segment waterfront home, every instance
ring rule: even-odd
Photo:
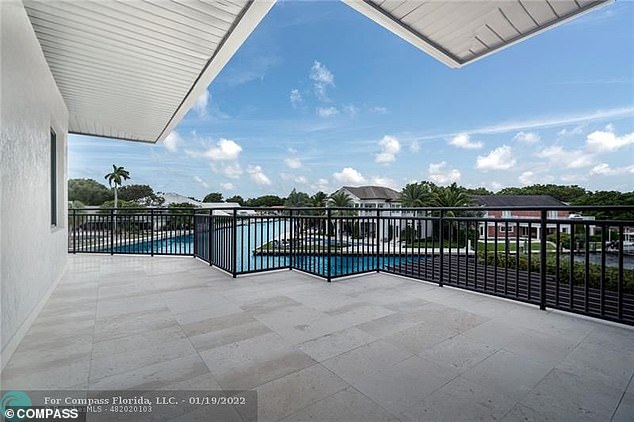
[[[546,215],[549,220],[563,220],[570,219],[577,220],[582,219],[591,220],[595,217],[584,217],[565,209],[569,205],[548,195],[474,195],[472,199],[475,205],[485,207],[494,207],[499,209],[484,211],[483,217],[502,220],[498,223],[494,222],[480,223],[478,228],[480,238],[488,237],[488,239],[511,237],[515,238],[518,234],[515,230],[519,230],[519,237],[524,239],[529,238],[540,240],[542,235],[540,227],[528,222],[524,222],[520,220],[539,219],[542,212],[538,209],[521,209],[523,208],[556,208],[548,210]],[[569,234],[571,230],[570,224],[560,224],[548,223],[546,236],[556,232],[558,226],[560,232]],[[595,227],[590,225],[591,235],[594,235]],[[504,224],[507,220],[510,224]]]

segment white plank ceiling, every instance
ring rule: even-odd
[[[155,143],[165,138],[216,76],[273,5],[275,0],[24,0],[24,4],[51,70],[70,112],[69,132]],[[611,1],[605,0],[343,0],[350,6],[451,67],[459,67]]]
[[[25,0],[24,4],[53,75],[70,112],[69,132],[148,142],[162,140],[178,122],[272,6],[273,1],[223,0],[103,0],[93,1]]]
[[[459,67],[534,35],[539,32],[612,1],[613,0],[406,0],[344,0],[347,4],[411,43],[452,67]]]

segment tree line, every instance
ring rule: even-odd
[[[537,184],[523,187],[508,187],[499,191],[494,195],[549,195],[572,206],[592,205],[596,206],[619,205],[634,207],[634,192],[604,191],[592,191],[577,185]],[[447,186],[440,186],[428,181],[407,184],[400,192],[402,206],[407,207],[456,207],[472,205],[472,195],[493,195],[494,193],[484,188],[469,188],[455,184]],[[202,202],[230,202],[249,207],[267,207],[276,206],[299,207],[323,207],[328,206],[345,207],[352,206],[351,200],[340,194],[328,194],[321,191],[311,195],[294,189],[285,197],[270,194],[246,199],[239,195],[235,195],[225,198],[221,192],[212,192],[203,197]],[[112,207],[114,203],[114,190],[92,179],[68,179],[68,197],[73,206],[91,206]],[[164,198],[149,185],[137,184],[129,184],[118,187],[119,207],[160,206],[164,203]],[[634,211],[622,213],[621,218],[634,219]],[[606,213],[594,212],[598,218],[609,217]]]

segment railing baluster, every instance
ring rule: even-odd
[[[547,210],[541,210],[540,229],[541,236],[540,237],[540,310],[546,310],[546,284],[547,266],[546,262],[547,258],[547,250],[546,252],[547,244]]]

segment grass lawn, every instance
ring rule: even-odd
[[[440,242],[436,241],[426,241],[422,240],[422,241],[407,243],[405,245],[406,248],[418,248],[423,249],[426,247],[429,249],[440,248]],[[465,242],[463,241],[456,242],[456,241],[451,242],[445,241],[443,247],[446,248],[465,248]]]
[[[504,252],[508,250],[509,252],[513,252],[517,250],[518,244],[514,241],[512,241],[507,244],[505,243],[497,243],[497,252]],[[478,243],[478,252],[494,252],[496,249],[495,243],[490,242],[486,244],[480,241]],[[541,241],[531,241],[531,253],[539,252],[541,247]],[[527,242],[520,240],[519,244],[521,252],[528,253],[528,246]],[[556,245],[551,242],[547,242],[547,251],[556,251]]]

